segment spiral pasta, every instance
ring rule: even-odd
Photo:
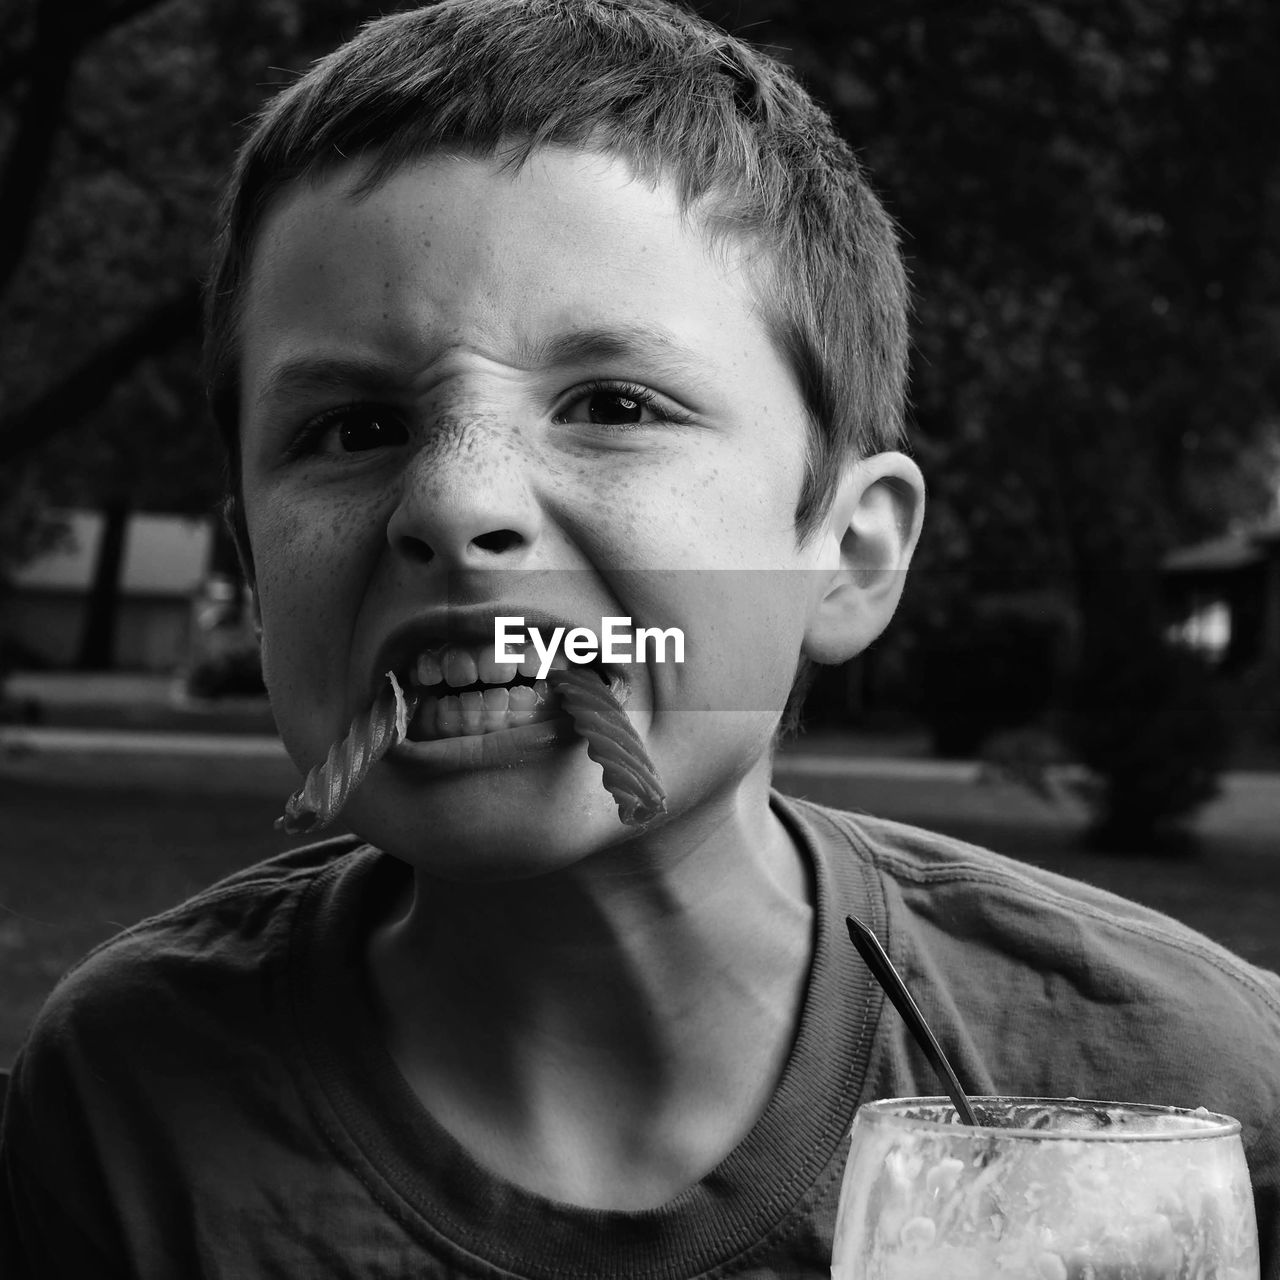
[[[617,699],[595,672],[580,667],[548,672],[548,683],[559,695],[578,733],[586,740],[588,757],[601,765],[604,785],[617,804],[621,821],[630,826],[642,826],[666,811],[666,797],[651,759]]]
[[[408,721],[413,709],[393,672],[388,671],[387,677],[389,684],[381,690],[367,713],[354,720],[346,736],[331,747],[324,762],[309,772],[301,788],[288,799],[284,815],[276,820],[275,827],[289,834],[305,834],[319,830],[331,824],[374,764],[406,737]]]

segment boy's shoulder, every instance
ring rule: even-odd
[[[788,799],[811,824],[840,841],[847,841],[853,852],[868,861],[891,892],[912,904],[927,900],[972,898],[975,910],[998,910],[1001,905],[1022,901],[1048,912],[1064,911],[1166,940],[1180,946],[1190,937],[1208,943],[1200,934],[1157,910],[1075,878],[1043,868],[1031,861],[1002,854],[960,838],[859,811],[836,809],[806,801]]]
[[[1206,1107],[1241,1118],[1255,1169],[1280,1186],[1280,1081],[1268,1064],[1280,1057],[1280,976],[1249,963],[1199,932],[1157,911],[1092,886],[954,838],[876,817],[789,801],[824,847],[828,861],[860,864],[873,889],[875,922],[895,964],[973,1091],[1055,1096],[1113,1097]],[[881,1019],[875,1070],[877,1086],[892,1093],[934,1090],[933,1074],[915,1061],[900,1019]]]
[[[353,835],[341,835],[302,845],[236,870],[177,904],[122,930],[89,952],[66,976],[137,949],[152,952],[169,939],[181,947],[197,944],[205,948],[223,937],[232,943],[271,935],[281,922],[281,909],[298,899],[317,878],[332,871],[363,848],[361,841]]]
[[[1042,991],[1058,979],[1101,1002],[1190,1001],[1198,994],[1241,1014],[1245,1004],[1263,1015],[1275,1035],[1280,1035],[1280,977],[1248,962],[1192,928],[1156,910],[1087,883],[949,836],[865,813],[841,811],[801,801],[789,801],[810,826],[870,868],[884,904],[884,922],[891,953],[912,968],[931,955],[935,966],[946,969],[967,956],[970,969],[989,981],[997,971],[1008,984]]]
[[[175,1012],[187,1006],[193,992],[206,991],[221,1002],[241,997],[245,990],[266,990],[274,969],[286,962],[296,905],[316,881],[359,854],[361,845],[354,836],[341,836],[302,846],[242,868],[170,908],[123,929],[91,950],[60,978],[38,1016],[29,1036],[28,1051],[44,1043],[126,1036],[133,1022],[152,1024],[167,1005]]]
[[[66,1235],[49,1246],[76,1252],[77,1265],[57,1274],[106,1274],[100,1260],[124,1249],[151,1268],[173,1248],[165,1274],[195,1274],[185,1258],[188,1202],[204,1196],[212,1221],[241,1221],[260,1178],[299,1187],[332,1159],[310,1117],[309,1096],[300,1085],[307,1064],[296,1006],[298,981],[314,951],[303,949],[307,918],[358,924],[367,872],[381,865],[378,853],[348,836],[302,847],[237,871],[180,904],[131,926],[94,949],[57,982],[15,1059],[0,1131],[0,1184],[8,1179],[22,1214],[48,1213]],[[335,1034],[351,1033],[335,1013]],[[242,1220],[257,1222],[256,1202]],[[228,1261],[226,1274],[248,1273]]]

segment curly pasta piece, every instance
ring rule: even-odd
[[[578,733],[586,740],[588,757],[602,766],[604,785],[617,804],[621,821],[629,826],[642,826],[666,811],[666,797],[652,761],[617,699],[595,672],[580,667],[548,672],[548,684],[560,697]]]
[[[317,831],[332,823],[374,764],[406,737],[408,721],[414,708],[406,697],[394,673],[388,671],[389,686],[383,688],[366,714],[354,720],[345,738],[331,746],[324,762],[309,772],[301,788],[289,798],[283,816],[276,820],[275,827],[289,834],[302,834]]]

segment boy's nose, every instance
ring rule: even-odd
[[[542,516],[529,485],[521,453],[511,434],[495,422],[454,420],[440,423],[404,469],[400,498],[388,524],[388,540],[395,551],[420,564],[434,563],[437,568],[456,569],[490,566],[496,559],[515,566],[536,543]]]

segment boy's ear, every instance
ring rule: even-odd
[[[856,461],[845,473],[824,523],[814,536],[823,540],[823,588],[811,612],[803,649],[805,656],[820,664],[839,664],[859,654],[881,634],[896,610],[905,582],[906,573],[921,531],[925,502],[925,484],[918,466],[903,453],[886,452]]]

